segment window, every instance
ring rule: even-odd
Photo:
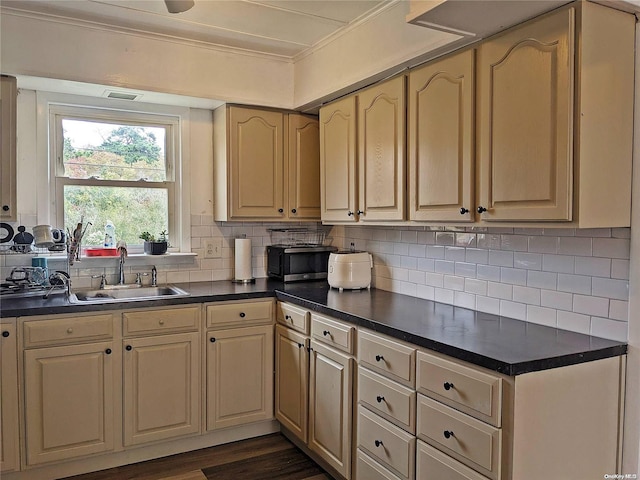
[[[78,222],[91,223],[83,242],[84,247],[104,245],[106,223],[111,222],[115,225],[115,240],[124,240],[131,251],[143,243],[139,236],[145,230],[157,237],[162,231],[168,231],[171,246],[179,247],[179,235],[171,235],[179,230],[176,220],[176,160],[179,141],[179,117],[73,106],[51,105],[49,109],[55,182],[56,216],[66,229],[73,231]]]

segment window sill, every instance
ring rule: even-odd
[[[193,265],[198,254],[190,252],[188,253],[177,252],[175,253],[168,253],[161,255],[149,255],[142,253],[138,253],[128,254],[125,261],[126,266],[166,265]],[[73,269],[111,267],[115,267],[119,261],[119,256],[99,256],[91,257],[83,256],[79,261],[75,261],[71,267]],[[64,269],[66,261],[65,255],[55,254],[49,255],[36,255],[32,258],[48,258],[49,268]]]

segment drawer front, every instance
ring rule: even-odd
[[[268,301],[250,302],[237,302],[212,305],[207,305],[206,309],[207,321],[207,327],[211,328],[221,326],[237,326],[235,325],[247,326],[247,324],[262,324],[272,322],[272,316],[273,300]]]
[[[415,434],[416,393],[412,390],[406,387],[373,372],[360,367],[358,375],[358,401],[372,410],[410,433]]]
[[[358,350],[359,362],[379,373],[403,384],[413,388],[415,385],[415,359],[416,351],[415,349],[385,337],[365,331],[361,330],[358,333]]]
[[[487,478],[425,443],[418,439],[416,449],[417,449],[416,468],[416,478],[420,480],[487,480]]]
[[[473,469],[491,478],[498,479],[500,474],[501,430],[487,424],[422,395],[418,395],[417,420],[417,433],[418,437],[436,448],[452,456]]]
[[[123,332],[125,336],[129,335],[148,334],[170,332],[184,332],[197,330],[199,326],[200,308],[196,307],[191,307],[187,308],[177,308],[129,312],[123,314]]]
[[[416,377],[416,387],[419,392],[459,409],[468,414],[499,427],[501,426],[502,392],[502,378],[478,370],[425,352],[418,352],[417,356]]]
[[[353,354],[355,333],[355,327],[345,323],[315,314],[311,314],[311,336],[315,339],[350,354]]]
[[[357,451],[355,479],[358,480],[400,480],[400,477],[394,474],[378,463],[359,449]]]
[[[358,410],[358,447],[404,479],[415,479],[415,437],[359,405]]]
[[[50,345],[112,339],[114,334],[114,328],[113,315],[109,314],[104,314],[100,315],[91,315],[44,320],[25,321],[23,327],[25,347]]]
[[[306,335],[309,335],[310,331],[310,313],[306,310],[290,304],[279,302],[277,312],[277,321],[282,324],[290,328]]]

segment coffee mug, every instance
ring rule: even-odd
[[[50,225],[36,225],[33,229],[35,240],[35,246],[41,248],[48,248],[54,244],[54,240],[52,234],[52,229]]]

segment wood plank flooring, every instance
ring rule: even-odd
[[[139,463],[66,478],[66,480],[240,480],[331,480],[331,477],[280,433],[260,437]]]

